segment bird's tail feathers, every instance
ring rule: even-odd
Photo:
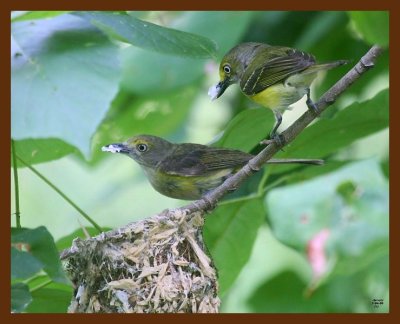
[[[301,73],[316,73],[314,72],[329,70],[339,66],[345,65],[346,64],[350,62],[347,60],[337,60],[339,61],[335,61],[326,63],[318,64],[311,66]]]
[[[322,165],[324,164],[324,160],[320,159],[303,159],[289,158],[287,159],[271,159],[266,162],[269,164],[305,164],[318,165]]]

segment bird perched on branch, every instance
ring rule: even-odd
[[[307,95],[307,99],[306,103],[309,109],[318,113],[317,107],[311,99],[310,92],[310,86],[320,71],[328,70],[342,65],[348,62],[344,60],[340,60],[321,64],[317,64],[314,56],[299,50],[287,47],[277,46],[272,46],[267,44],[252,42],[240,44],[231,49],[222,59],[219,68],[220,82],[210,88],[208,93],[213,100],[219,98],[231,84],[238,83],[242,92],[252,100],[265,107],[272,109],[274,113],[276,122],[270,134],[271,138],[275,138],[277,130],[282,121],[282,113],[292,104],[298,101],[305,95]]]
[[[199,199],[206,193],[222,184],[227,178],[235,173],[255,156],[238,150],[214,147],[191,143],[175,144],[156,136],[146,135],[139,135],[129,139],[125,142],[110,144],[102,147],[102,151],[106,151],[114,153],[120,153],[128,156],[134,160],[141,166],[154,189],[166,196],[178,199],[191,200]],[[289,164],[293,163],[318,165],[323,164],[323,160],[313,159],[270,159],[267,164]]]

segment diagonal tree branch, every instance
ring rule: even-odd
[[[256,156],[252,159],[240,170],[235,174],[227,179],[224,183],[210,192],[202,198],[182,207],[171,210],[166,210],[159,215],[168,213],[179,214],[184,213],[188,215],[198,213],[203,214],[212,207],[216,206],[221,198],[222,198],[228,193],[238,188],[240,184],[258,170],[282,148],[273,141]],[[381,47],[374,45],[370,49],[359,61],[356,65],[323,95],[316,104],[320,112],[322,112],[335,102],[338,97],[358,79],[366,72],[375,65],[375,61],[383,51]],[[317,116],[312,111],[308,110],[280,135],[284,138],[285,145],[294,140]],[[127,228],[131,227],[131,223],[120,228],[103,233],[94,239],[103,242],[118,236]],[[80,251],[72,247],[61,252],[61,259],[66,259]]]
[[[238,172],[226,180],[223,184],[200,199],[180,208],[167,210],[159,214],[85,240],[75,239],[71,247],[61,252],[60,258],[65,261],[68,274],[77,289],[70,304],[69,312],[201,312],[218,312],[220,301],[218,295],[218,278],[212,259],[207,255],[202,236],[205,212],[215,206],[224,195],[240,186],[242,182],[263,166],[281,147],[273,140],[268,146],[252,159]],[[321,97],[316,104],[321,113],[331,104],[354,82],[373,66],[382,49],[374,45],[349,72]],[[286,144],[294,140],[317,116],[311,111],[307,111],[281,134]]]
[[[180,208],[189,212],[200,211],[205,211],[211,207],[216,206],[219,200],[229,192],[239,187],[241,183],[252,175],[252,173],[257,171],[282,148],[274,140],[271,143],[252,159],[240,170],[235,174],[229,178],[221,185],[200,199]],[[321,113],[336,101],[339,96],[367,71],[374,66],[377,58],[383,51],[378,45],[373,45],[370,49],[349,72],[345,75],[320,98],[316,105]],[[308,110],[281,134],[283,141],[286,145],[295,139],[317,116],[314,112]]]

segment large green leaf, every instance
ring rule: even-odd
[[[363,260],[358,259],[352,264],[357,267],[353,267],[354,271],[349,274],[336,274],[332,276],[320,287],[315,291],[310,294],[306,282],[298,276],[296,265],[290,266],[285,270],[278,273],[273,277],[260,284],[251,297],[247,299],[246,303],[252,312],[263,313],[312,313],[316,312],[327,313],[361,313],[388,312],[389,306],[389,300],[387,299],[389,291],[389,264],[388,253],[387,253],[366,264]],[[373,299],[383,300],[383,305],[377,307],[372,303]],[[358,263],[364,264],[360,267]]]
[[[14,144],[17,155],[19,157],[25,162],[31,165],[45,162],[57,159],[72,153],[77,152],[76,148],[59,139],[53,138],[48,138],[46,139],[26,139],[15,141]],[[17,167],[25,167],[25,165],[17,161]]]
[[[12,137],[16,140],[54,138],[58,138],[76,147],[88,157],[90,150],[90,139],[104,116],[118,88],[119,77],[118,50],[102,33],[82,19],[69,15],[62,15],[51,19],[18,22],[12,23],[12,90],[11,94],[12,104]]]
[[[373,160],[367,160],[350,164],[330,174],[308,181],[272,190],[267,196],[265,202],[273,231],[277,238],[284,243],[295,247],[302,252],[311,238],[317,233],[327,228],[330,232],[330,245],[332,252],[344,256],[352,257],[360,255],[373,245],[387,242],[388,236],[388,184],[381,171],[379,164]]]
[[[52,280],[62,283],[66,283],[70,282],[66,278],[62,268],[58,253],[52,236],[44,226],[41,226],[35,229],[22,229],[12,228],[12,232],[11,239],[13,244],[18,245],[20,244],[27,245],[29,254],[40,261],[43,265],[43,270],[49,275]]]
[[[132,47],[124,49],[122,55],[122,59],[124,68],[122,86],[125,89],[134,93],[148,96],[158,92],[168,92],[172,90],[194,82],[205,75],[207,62],[203,60],[197,60],[171,56]],[[184,12],[170,27],[184,31],[194,33],[214,40],[218,46],[218,58],[222,57],[228,49],[236,45],[249,23],[252,16],[252,12],[216,11],[211,12],[203,11],[194,11],[192,12]],[[225,32],[229,29],[229,33]]]
[[[27,252],[18,250],[14,247],[11,247],[11,279],[26,279],[34,275],[38,272],[43,268],[43,264],[36,258],[31,254]]]
[[[71,12],[69,11],[13,11],[11,16],[12,18],[12,22],[22,21],[40,19],[52,18],[63,14]]]
[[[371,45],[376,44],[386,47],[389,43],[389,11],[350,11],[349,14],[352,20],[357,31],[362,37],[365,41]]]
[[[381,167],[384,174],[388,179],[389,177],[390,168],[389,165],[389,156],[385,156],[387,157],[381,162]]]
[[[26,312],[33,313],[66,313],[69,305],[70,305],[72,296],[72,287],[66,286],[67,289],[53,288],[49,286],[32,292],[32,296],[33,300],[26,309]]]
[[[274,118],[272,112],[264,108],[260,108],[258,109],[252,109],[244,110],[233,118],[229,123],[219,139],[213,144],[215,146],[233,148],[248,152],[253,148],[259,145],[259,141],[266,139],[269,135],[274,123]]]
[[[265,215],[264,209],[260,200],[255,199],[246,201],[227,203],[219,206],[212,214],[207,216],[204,231],[204,239],[216,265],[218,272],[220,288],[220,293],[223,294],[228,290],[248,260],[259,228]]]
[[[369,50],[370,46],[361,39],[355,39],[348,27],[350,18],[345,11],[338,12],[324,11],[322,12],[314,12],[315,16],[306,19],[307,23],[307,27],[301,32],[292,32],[298,27],[290,21],[299,18],[297,13],[290,17],[286,21],[282,22],[278,29],[284,25],[287,33],[298,35],[298,39],[293,44],[287,43],[278,43],[292,46],[312,53],[316,58],[318,62],[327,62],[340,59],[345,59],[349,61],[349,64],[333,69],[321,75],[313,85],[311,96],[315,100],[332,86],[336,82]],[[345,91],[347,92],[342,97],[338,99],[336,107],[340,107],[347,104],[349,99],[361,95],[365,98],[370,98],[369,89],[371,82],[377,81],[377,77],[384,78],[388,71],[388,51],[385,51],[378,59],[374,68],[370,70],[366,76],[361,78]],[[335,112],[335,107],[331,107],[324,115],[324,117]],[[269,32],[279,34],[276,29]]]
[[[346,24],[348,19],[346,13],[342,11],[320,11],[316,12],[313,12],[314,16],[310,19],[306,21],[306,24],[303,31],[297,34],[298,37],[293,47],[308,51],[313,45],[318,45],[326,36],[331,34],[333,30],[337,29],[341,25]],[[332,55],[332,53],[327,53],[327,55]],[[298,14],[296,11],[296,15]]]
[[[11,286],[11,311],[14,312],[22,312],[29,304],[32,300],[32,297],[29,291],[29,289],[27,285],[23,283],[16,283]]]
[[[246,303],[252,312],[263,313],[361,313],[388,312],[389,305],[389,301],[385,299],[388,293],[388,272],[385,267],[388,263],[388,259],[380,258],[368,267],[348,276],[337,276],[330,279],[327,283],[311,294],[307,294],[307,284],[293,271],[285,270],[263,283],[256,289],[251,297],[247,299]],[[375,308],[371,301],[374,299],[380,299],[384,302],[379,308]]]
[[[208,38],[174,29],[164,27],[145,21],[136,18],[122,12],[84,12],[80,11],[73,14],[87,20],[113,38],[133,45],[145,49],[163,53],[195,58],[207,58],[215,56],[216,50],[216,44]]]
[[[240,41],[248,27],[251,23],[254,16],[255,12],[247,11],[187,11],[178,17],[172,24],[173,27],[179,29],[189,32],[195,33],[214,40],[218,46],[218,51],[217,56],[220,60],[226,53],[230,49]],[[229,33],[225,32],[229,29]]]
[[[289,271],[284,271],[279,273],[274,277],[261,285],[248,300],[247,303],[253,312],[276,313],[298,313],[305,312],[310,313],[319,312],[323,312],[327,310],[328,302],[325,298],[321,298],[321,293],[319,292],[310,298],[308,298],[303,294],[306,288],[306,284],[296,273]]]
[[[46,275],[37,275],[34,277],[30,278],[28,285],[32,296],[32,301],[24,311],[28,313],[65,313],[71,301],[74,288],[70,285],[54,282]]]
[[[331,119],[323,119],[308,127],[290,144],[281,152],[276,155],[276,157],[322,158],[328,155],[336,152],[340,149],[347,146],[355,141],[368,135],[372,134],[389,126],[389,91],[386,89],[377,94],[373,99],[362,102],[357,102],[342,110]],[[282,172],[294,167],[289,165],[274,168],[274,172]]]
[[[272,190],[265,200],[272,229],[276,237],[285,244],[292,246],[301,252],[306,252],[314,274],[311,289],[319,291],[325,289],[327,283],[332,289],[324,294],[320,299],[325,299],[333,297],[332,293],[337,295],[341,288],[339,282],[347,281],[345,290],[355,291],[366,290],[363,294],[353,297],[370,301],[364,305],[365,311],[385,311],[387,305],[380,310],[373,310],[369,302],[374,298],[384,298],[387,293],[386,289],[388,282],[388,264],[389,240],[389,201],[388,184],[380,169],[379,163],[373,159],[350,164],[330,174],[301,183]],[[360,308],[358,304],[340,303],[341,297],[336,300],[332,301],[330,307],[339,307],[337,311],[353,311]],[[327,236],[326,242],[317,239],[323,231]],[[314,280],[319,277],[323,275],[323,287],[318,286],[322,283]],[[373,274],[372,266],[379,264],[380,269]],[[298,294],[285,287],[287,295]],[[380,285],[381,289],[375,290],[376,285]],[[303,304],[301,300],[294,304]],[[326,308],[318,311],[330,311]],[[380,278],[375,278],[379,272]],[[358,275],[361,270],[364,274]],[[309,311],[306,307],[303,311]],[[355,277],[350,280],[349,276]],[[371,287],[366,289],[367,285]]]

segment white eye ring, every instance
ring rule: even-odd
[[[144,152],[148,150],[148,146],[145,144],[138,144],[137,147],[136,147],[139,152]]]
[[[224,72],[227,74],[229,74],[231,71],[231,69],[229,65],[225,65],[223,68]]]

